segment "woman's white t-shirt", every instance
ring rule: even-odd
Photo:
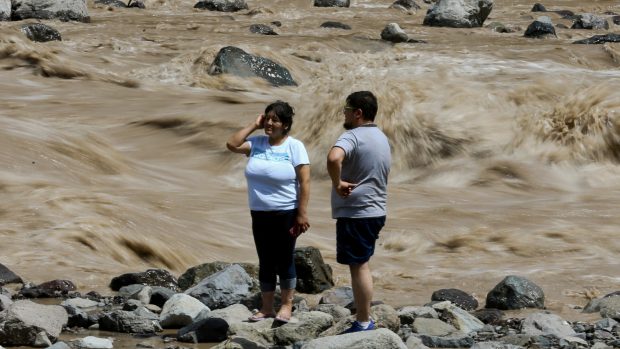
[[[309,164],[309,159],[305,148],[302,142],[290,136],[281,144],[276,146],[270,146],[268,135],[251,136],[247,140],[250,144],[251,150],[245,171],[248,187],[249,206],[251,210],[262,211],[288,210],[298,208],[298,183],[295,168],[299,165]]]

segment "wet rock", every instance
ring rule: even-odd
[[[87,336],[87,337],[80,339],[75,342],[78,349],[113,349],[113,344],[111,339],[105,338],[100,338],[92,336]]]
[[[142,0],[129,0],[127,7],[130,8],[134,8],[145,9],[146,7]]]
[[[9,21],[11,16],[11,1],[9,0],[0,0],[0,21]],[[1,275],[1,269],[3,267],[1,263],[0,265],[0,275]],[[1,281],[0,282],[0,285],[2,285]],[[1,276],[0,276],[0,280],[2,279],[1,278]]]
[[[605,29],[605,30],[609,29],[609,24],[605,18],[588,13],[578,16],[571,27],[571,29],[596,29],[594,30]]]
[[[201,280],[226,268],[233,264],[231,263],[216,261],[217,262],[205,263],[192,267],[183,273],[178,280],[179,287],[183,290],[187,289],[198,284]],[[256,264],[246,263],[234,263],[240,265],[253,279],[258,279],[258,267]]]
[[[23,280],[13,272],[5,266],[4,265],[0,263],[0,286],[2,286],[8,284],[23,283]],[[10,1],[9,3],[9,9],[10,7]]]
[[[428,26],[449,27],[462,28],[481,27],[493,8],[493,0],[439,0],[427,13],[422,24]]]
[[[297,342],[310,340],[315,338],[333,324],[333,319],[331,315],[322,312],[310,311],[296,315],[297,321],[295,322],[290,322],[279,327],[274,332],[274,338],[276,343],[282,345],[289,345]]]
[[[524,334],[536,336],[539,335],[552,335],[558,338],[561,338],[571,336],[575,336],[576,332],[572,328],[564,319],[554,314],[534,313],[526,317],[523,322],[521,332]]]
[[[453,304],[463,309],[468,311],[472,311],[478,308],[478,301],[472,296],[465,292],[461,290],[455,289],[441,289],[434,292],[431,297],[431,301],[449,301]]]
[[[319,26],[322,28],[331,28],[338,29],[349,30],[353,29],[348,25],[340,22],[330,21],[326,21]]]
[[[249,26],[249,31],[253,33],[264,35],[278,35],[271,27],[266,25],[260,24],[253,24]]]
[[[53,280],[51,281],[45,282],[39,285],[30,287],[26,286],[20,290],[19,294],[26,298],[48,298],[59,297],[67,294],[77,289],[74,283],[68,280]]]
[[[241,266],[234,264],[202,280],[199,284],[185,291],[186,294],[196,298],[211,309],[215,309],[224,308],[230,305],[238,303],[247,298],[250,292],[253,282],[251,278]]]
[[[194,8],[205,9],[212,11],[229,12],[234,12],[246,9],[249,9],[245,0],[204,0],[195,4]]]
[[[338,287],[325,291],[319,301],[319,304],[335,304],[340,305],[344,307],[353,302],[353,292],[351,287],[347,286]]]
[[[139,284],[151,286],[159,286],[168,288],[176,291],[179,290],[178,284],[176,278],[167,271],[162,269],[150,269],[146,271],[138,273],[126,273],[112,279],[110,285],[111,290],[118,291],[121,287],[135,284]]]
[[[145,309],[138,309],[134,311],[117,310],[104,314],[98,321],[100,330],[125,333],[129,333],[152,334],[163,330],[159,324],[159,317],[156,315]]]
[[[155,306],[163,307],[164,305],[175,293],[174,291],[168,288],[159,286],[153,286],[151,295],[150,300],[150,304],[157,305]]]
[[[62,329],[68,323],[68,317],[67,313],[63,307],[55,305],[42,305],[34,303],[28,300],[22,300],[12,303],[4,313],[0,323],[0,343],[11,346],[40,346],[45,343],[54,342],[60,334]]]
[[[414,0],[397,0],[390,6],[401,6],[404,8],[408,10],[417,10],[421,9],[421,5],[420,7]]]
[[[544,294],[541,288],[529,280],[522,277],[512,275],[506,277],[487,294],[486,303],[486,308],[495,308],[503,310],[527,308],[544,308]]]
[[[549,36],[557,36],[554,28],[550,18],[545,16],[540,17],[529,25],[524,34],[525,37],[536,38],[541,38]]]
[[[314,0],[314,6],[317,7],[349,7],[350,5],[350,0]]]
[[[211,311],[208,307],[195,298],[185,294],[176,294],[169,299],[164,305],[159,318],[160,324],[163,328],[181,328],[190,324],[196,320],[199,314],[204,311]]]
[[[620,16],[616,15],[617,16],[614,16],[611,18],[613,23],[617,25],[620,25]]]
[[[531,12],[546,12],[547,10],[544,5],[540,4],[541,3],[537,3],[535,4],[534,4],[531,10]]]
[[[493,324],[491,325],[499,324],[503,317],[503,312],[498,309],[488,308],[490,309],[480,309],[473,312],[473,315],[483,322],[485,324]]]
[[[319,250],[314,247],[295,248],[295,266],[297,274],[297,285],[296,290],[303,293],[316,294],[331,288],[334,286],[331,267],[325,263]]]
[[[242,77],[259,77],[269,82],[274,86],[296,86],[297,84],[293,79],[288,70],[282,66],[266,58],[249,54],[239,48],[231,46],[228,46],[221,49],[214,60],[209,69],[209,75],[217,75],[227,73]]]
[[[587,39],[579,40],[578,40],[572,43],[575,44],[600,44],[608,42],[616,43],[614,42],[620,42],[620,34],[616,34],[610,33],[611,34],[599,35],[595,35]]]
[[[229,325],[225,320],[218,318],[208,318],[193,323],[180,329],[177,334],[177,339],[182,342],[191,343],[196,343],[219,342],[225,340],[227,336]]]
[[[126,8],[127,6],[123,1],[117,0],[95,0],[94,3],[97,4],[105,5],[107,6],[119,8]]]
[[[386,329],[378,329],[374,331],[366,331],[344,335],[324,337],[310,340],[301,347],[301,349],[321,349],[330,348],[349,349],[370,348],[393,349],[406,349],[407,347],[398,335],[391,331]]]
[[[43,0],[12,0],[12,20],[21,20],[30,18],[43,19],[58,19],[62,21],[71,21],[90,22],[86,1],[82,0],[57,0],[53,1]]]
[[[381,33],[381,39],[387,41],[398,43],[407,42],[409,39],[407,34],[401,29],[397,23],[388,23]]]

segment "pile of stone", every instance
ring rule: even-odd
[[[322,348],[560,348],[612,348],[620,345],[620,291],[592,300],[582,311],[601,314],[601,319],[592,323],[567,321],[545,310],[545,297],[542,289],[528,279],[509,275],[487,294],[485,307],[481,308],[473,296],[459,289],[444,289],[434,292],[428,305],[408,306],[397,309],[381,302],[373,302],[372,315],[378,326],[376,330],[343,335],[338,334],[349,327],[354,318],[352,290],[347,287],[333,287],[331,268],[324,263],[317,248],[301,248],[296,251],[296,263],[303,292],[321,294],[319,305],[310,306],[304,297],[296,297],[292,322],[280,323],[271,319],[253,323],[247,321],[253,309],[260,308],[260,295],[257,289],[257,267],[251,264],[207,263],[191,268],[177,279],[167,271],[159,269],[121,275],[110,280],[110,288],[118,293],[114,296],[103,297],[95,292],[80,294],[70,280],[56,280],[37,285],[29,284],[0,264],[0,297],[0,346],[21,346],[63,348],[114,348],[113,339],[88,336],[67,343],[58,341],[61,332],[87,329],[161,337],[162,348],[182,348],[183,343],[219,343],[212,348],[290,348],[315,349]],[[524,308],[540,309],[521,319],[504,318],[503,310]],[[62,297],[61,305],[41,305],[29,299]],[[176,329],[176,336],[161,336],[163,329]]]

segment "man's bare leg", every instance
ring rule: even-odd
[[[354,303],[356,307],[356,318],[358,322],[366,322],[370,321],[370,306],[373,294],[373,281],[368,261],[362,264],[350,265],[350,269],[352,282],[352,286],[354,297]]]

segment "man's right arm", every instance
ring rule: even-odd
[[[355,186],[355,184],[347,182],[342,180],[341,177],[342,164],[345,157],[345,153],[343,149],[339,147],[335,146],[329,151],[327,158],[327,170],[332,182],[332,185],[336,191],[339,196],[344,197],[348,197],[351,193]]]

